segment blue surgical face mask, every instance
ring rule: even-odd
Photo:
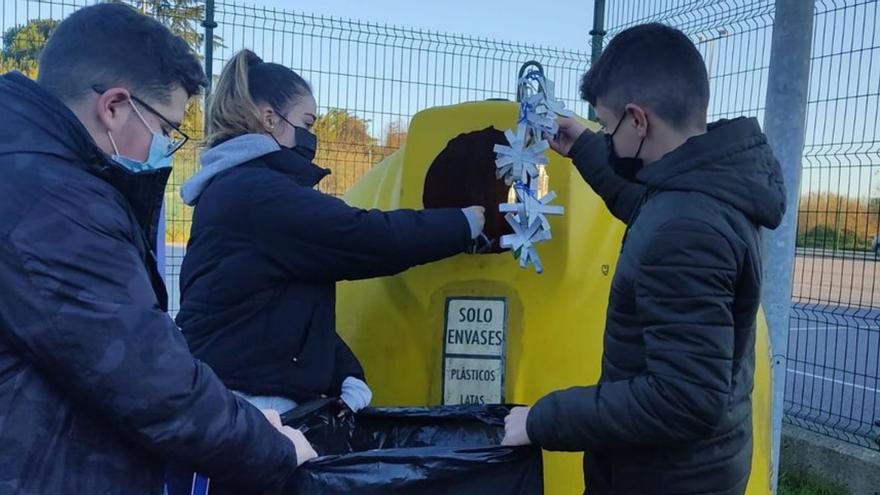
[[[172,140],[161,133],[153,131],[136,107],[130,102],[136,114],[142,122],[152,134],[152,137],[148,154],[146,160],[141,161],[119,155],[118,149],[112,136],[108,130],[108,134],[115,153],[111,155],[111,159],[126,169],[135,173],[162,169],[170,167],[172,163],[173,156],[168,153],[173,145]]]

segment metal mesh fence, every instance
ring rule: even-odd
[[[588,53],[471,37],[259,7],[236,2],[216,2],[214,13],[213,75],[217,77],[225,61],[242,48],[251,48],[266,61],[290,66],[311,83],[320,110],[315,130],[320,142],[316,161],[334,172],[320,186],[323,191],[339,196],[373,166],[405,143],[410,118],[424,108],[495,98],[515,100],[516,76],[521,64],[531,59],[541,62],[568,107],[586,115],[586,105],[576,98],[579,79],[590,63]],[[198,169],[198,147],[191,146],[175,155],[174,169],[166,195],[165,266],[173,315],[179,306],[178,275],[190,229],[192,210],[179,200],[180,186]],[[156,17],[187,38],[203,54],[205,2],[191,0],[135,0],[128,3]],[[41,19],[62,19],[79,6],[94,3],[83,0],[2,0],[2,30],[27,25]],[[194,137],[202,138],[202,104],[191,107],[184,130]],[[23,68],[20,62],[5,68]]]
[[[793,310],[790,324],[784,407],[787,421],[845,441],[877,449],[880,372],[880,268],[876,240],[880,210],[880,138],[877,125],[880,102],[880,4],[876,1],[816,1],[814,33],[793,292]],[[647,22],[662,22],[682,29],[695,42],[706,60],[712,96],[709,111],[711,120],[746,115],[763,119],[775,2],[771,0],[659,0],[651,2],[615,0],[606,5],[606,25],[610,27],[605,42],[628,27]]]
[[[816,11],[798,229],[799,243],[794,285],[795,302],[789,339],[786,408],[788,421],[849,441],[877,448],[880,369],[880,287],[877,282],[880,271],[875,244],[880,208],[877,172],[880,168],[880,134],[877,126],[880,103],[880,4],[875,1],[818,1]]]
[[[323,186],[328,193],[341,194],[365,171],[404,142],[410,117],[419,110],[430,107],[491,98],[513,99],[516,72],[521,64],[530,59],[539,60],[558,81],[559,93],[570,97],[568,105],[584,106],[575,100],[578,78],[588,66],[586,53],[551,49],[405,28],[221,2],[216,5],[217,33],[225,45],[215,51],[215,67],[219,67],[237,50],[244,47],[253,49],[266,60],[283,64],[296,70],[311,83],[322,115],[317,127],[322,149],[318,162],[334,170],[336,176]]]

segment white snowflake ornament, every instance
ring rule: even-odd
[[[502,236],[500,240],[500,244],[502,248],[511,249],[518,257],[520,267],[525,268],[533,264],[538,274],[543,272],[543,267],[534,245],[552,238],[550,232],[544,229],[540,223],[536,223],[530,226],[528,220],[524,217],[518,217],[512,213],[505,214],[506,221],[510,224],[515,233]]]
[[[522,180],[527,181],[538,176],[539,171],[536,165],[548,163],[548,159],[544,152],[549,148],[549,144],[545,139],[528,146],[526,144],[526,123],[520,123],[515,134],[510,130],[504,131],[509,145],[495,145],[494,150],[497,156],[496,161],[496,176],[504,180],[507,185],[511,185],[515,180]]]
[[[519,122],[515,132],[511,130],[504,131],[509,145],[496,145],[494,149],[496,156],[496,176],[508,185],[515,184],[515,198],[513,202],[499,205],[500,212],[505,213],[505,219],[512,227],[513,233],[500,237],[500,247],[512,250],[522,268],[534,265],[537,272],[542,273],[544,269],[534,245],[551,239],[549,215],[563,215],[564,207],[550,204],[557,196],[551,191],[538,199],[531,186],[539,176],[539,165],[549,163],[545,153],[549,147],[549,142],[542,137],[558,133],[557,115],[569,117],[573,115],[554,94],[554,84],[544,77],[542,70],[530,72],[519,80],[518,96],[521,100]]]
[[[554,114],[547,112],[543,112],[527,110],[525,114],[525,121],[537,131],[538,135],[547,135],[554,136],[558,131],[558,124]]]
[[[544,79],[543,105],[548,111],[558,116],[565,117],[573,117],[574,113],[570,110],[565,108],[565,106],[563,102],[555,96],[555,85],[552,80]]]
[[[550,204],[556,197],[555,192],[551,191],[539,199],[535,197],[533,193],[524,187],[516,187],[517,202],[501,204],[498,209],[503,213],[512,213],[518,217],[518,220],[523,218],[527,219],[529,227],[533,226],[536,222],[540,222],[543,229],[549,232],[550,226],[547,216],[552,215],[556,216],[564,214],[564,207]]]

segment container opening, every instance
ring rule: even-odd
[[[425,208],[440,208],[482,206],[486,209],[486,222],[484,233],[490,241],[490,245],[481,250],[481,254],[499,253],[507,250],[500,248],[500,239],[502,235],[511,234],[512,230],[498,209],[499,204],[508,202],[510,187],[496,177],[496,171],[494,145],[507,143],[503,132],[493,127],[485,129],[462,134],[452,139],[433,161],[426,175],[423,196],[423,204]]]

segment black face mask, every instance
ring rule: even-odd
[[[645,138],[643,136],[638,149],[634,157],[620,157],[617,153],[614,146],[613,137],[620,128],[628,113],[624,112],[624,114],[611,134],[606,134],[609,151],[608,159],[609,163],[618,175],[630,181],[634,181],[638,173],[644,166],[643,160],[638,157],[643,146]]]
[[[279,112],[278,116],[293,128],[295,133],[295,146],[291,147],[281,146],[296,152],[311,162],[314,161],[317,148],[317,136],[305,128],[294,125],[289,121]]]
[[[291,149],[300,154],[311,162],[314,161],[317,148],[317,136],[305,128],[295,126],[295,146]]]

